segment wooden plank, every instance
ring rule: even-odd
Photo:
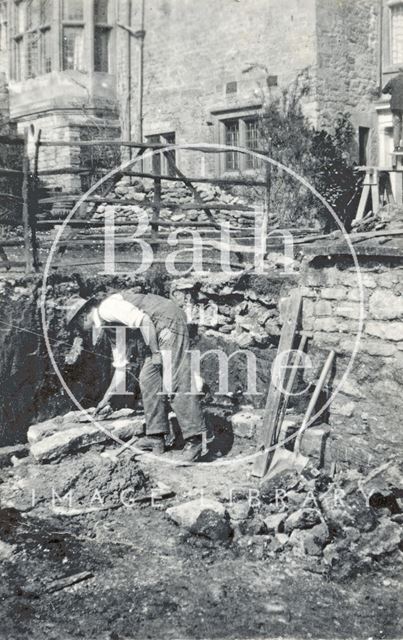
[[[69,174],[73,175],[77,174],[80,175],[84,175],[94,173],[101,173],[100,170],[83,169],[72,167],[62,167],[60,168],[39,170],[37,175],[43,176],[47,176]],[[109,173],[110,170],[106,169],[101,171],[103,173]]]
[[[0,199],[6,199],[17,202],[17,203],[21,203],[23,202],[23,198],[16,196],[12,194],[6,193],[0,193]]]
[[[40,144],[45,147],[84,147],[107,146],[123,146],[147,150],[162,150],[171,148],[172,145],[165,143],[145,143],[116,139],[95,139],[97,140],[83,141],[79,140],[70,142],[66,141],[50,140],[43,140]],[[186,145],[186,150],[197,151],[210,154],[221,153],[227,153],[227,148],[213,147],[207,145],[197,144]],[[254,151],[265,156],[269,153],[264,149],[255,149]],[[244,152],[249,154],[250,150],[246,148],[244,150],[240,149],[240,153]]]
[[[214,249],[220,251],[224,250],[238,254],[246,254],[252,256],[256,255],[254,246],[249,246],[237,244],[227,244],[218,240],[203,238],[202,243],[204,248],[209,249]],[[66,247],[70,248],[77,247],[91,247],[102,246],[102,239],[90,239],[82,237],[73,237],[66,240],[60,240],[57,247]],[[184,246],[183,251],[193,251],[194,247],[191,239],[179,239],[177,241],[177,246]],[[116,237],[114,241],[115,246],[125,246],[136,245],[135,239],[124,239]],[[159,244],[161,240],[157,237],[150,236],[148,244]],[[41,245],[43,248],[51,246],[53,242],[50,238],[47,242],[45,239]],[[105,240],[105,236],[101,237]]]
[[[24,137],[9,136],[5,135],[0,135],[0,144],[19,145],[23,145],[25,144],[24,139]]]
[[[0,268],[6,268],[7,270],[11,268],[12,267],[24,267],[26,266],[26,262],[24,261],[10,261],[7,259],[6,261],[2,262],[0,262]]]
[[[39,269],[38,241],[37,240],[37,220],[39,209],[39,179],[38,177],[39,163],[40,143],[42,134],[42,130],[38,129],[35,141],[35,147],[33,167],[33,172],[32,191],[30,200],[29,217],[31,231],[32,255],[33,267],[35,271]]]
[[[210,209],[228,211],[236,211],[248,213],[254,212],[254,208],[240,204],[236,205],[223,203],[208,203],[208,207],[204,202],[199,203],[197,202],[181,203],[165,201],[158,201],[117,198],[113,197],[90,196],[85,198],[85,202],[104,204],[113,204],[130,206],[133,205],[141,206],[145,208],[183,210],[181,211],[203,210]],[[40,199],[38,204],[51,204],[59,202],[77,202],[82,196],[78,194],[76,195],[66,195],[60,194],[60,196],[49,197]]]
[[[19,247],[24,246],[24,240],[22,239],[4,239],[0,238],[0,247]]]
[[[243,186],[266,187],[266,182],[259,180],[235,178],[231,179],[225,178],[210,178],[197,176],[199,177],[187,177],[192,183],[211,184],[225,187],[226,186]],[[144,172],[139,172],[127,170],[124,170],[120,173],[127,176],[152,179],[156,177],[165,181],[176,182],[180,181],[177,176],[172,176],[161,174],[156,174]]]
[[[23,160],[23,174],[22,195],[23,199],[22,214],[24,241],[24,254],[27,273],[31,271],[32,267],[31,245],[30,238],[29,209],[29,160],[26,154],[26,147],[25,150]]]
[[[158,237],[158,228],[159,216],[158,212],[161,207],[161,178],[154,178],[154,193],[153,195],[154,199],[153,203],[155,207],[153,210],[152,221],[151,220],[152,237],[153,241],[157,243]]]
[[[52,263],[52,269],[68,267],[76,267],[80,266],[85,267],[101,265],[104,265],[104,259],[100,258],[99,260],[86,260],[83,262],[77,262],[65,260],[58,263]],[[141,260],[120,259],[116,257],[115,264],[138,265],[141,264]],[[203,266],[214,266],[221,269],[221,265],[219,261],[212,259],[203,259]],[[158,258],[159,257],[153,259],[151,267],[155,264],[166,264],[166,257]],[[179,258],[175,260],[175,264],[180,264],[191,265],[193,261]],[[229,265],[234,268],[239,268],[239,272],[241,275],[244,271],[244,267],[238,263],[233,262]],[[15,263],[15,264],[24,265],[24,263]]]
[[[199,228],[214,231],[219,234],[220,230],[213,228],[209,222],[181,221],[170,221],[158,219],[158,225],[161,227],[182,227],[186,229],[189,228]],[[102,227],[102,229],[105,225],[104,221],[94,220],[71,220],[66,223],[66,226],[71,226],[93,228]],[[55,226],[63,224],[65,221],[62,219],[45,219],[43,220],[38,220],[38,226]],[[240,227],[230,227],[230,231],[235,232],[242,232],[246,235],[254,236],[253,227]],[[136,227],[138,223],[137,218],[132,221],[115,222],[115,227]]]
[[[0,176],[4,175],[5,176],[23,176],[23,171],[11,169],[4,168],[0,168]]]
[[[292,365],[292,368],[287,383],[285,391],[284,398],[279,415],[278,422],[274,438],[272,443],[277,443],[278,441],[281,428],[288,406],[290,396],[295,383],[296,376],[298,371],[300,367],[300,354],[304,352],[305,346],[308,339],[308,334],[303,333],[297,350],[297,354],[295,359]]]
[[[284,363],[280,369],[278,379],[275,384],[271,381],[267,397],[263,422],[263,426],[265,430],[264,440],[259,448],[264,448],[264,451],[257,456],[252,471],[252,475],[259,477],[263,477],[266,472],[268,461],[268,449],[271,447],[276,430],[284,390],[286,373],[286,367]],[[288,302],[286,315],[282,329],[280,339],[277,355],[288,352],[292,349],[294,337],[296,332],[301,308],[302,298],[299,290],[295,290],[291,295]]]
[[[355,218],[355,222],[361,220],[364,216],[367,203],[370,192],[370,187],[368,184],[364,184],[361,195]]]
[[[301,442],[303,434],[308,426],[317,403],[333,364],[335,353],[333,349],[329,354],[321,372],[320,376],[310,400],[304,416],[304,418],[300,428],[298,431],[294,447],[294,452],[295,456],[299,455],[300,451]]]

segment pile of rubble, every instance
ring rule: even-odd
[[[403,494],[401,484],[401,470],[394,459],[365,474],[355,470],[328,471],[313,454],[309,463],[300,474],[291,467],[262,482],[249,480],[249,488],[232,488],[229,495],[220,490],[217,473],[226,473],[225,467],[216,468],[214,484],[211,489],[214,499],[204,495],[184,503],[166,486],[160,488],[159,500],[167,499],[166,516],[181,527],[189,543],[207,545],[224,544],[255,559],[275,558],[281,554],[302,560],[310,570],[322,573],[331,572],[341,578],[369,569],[376,563],[385,561],[402,562]],[[20,511],[47,508],[60,515],[80,515],[112,509],[129,507],[150,497],[150,483],[130,449],[120,458],[112,438],[131,442],[144,433],[144,419],[130,408],[114,412],[99,423],[100,428],[87,422],[88,418],[77,411],[31,426],[28,431],[28,446],[19,445],[0,458],[1,465],[12,464],[8,483],[3,473],[2,506]],[[233,426],[248,423],[248,411],[244,410],[233,417]],[[250,407],[249,418],[251,422],[258,420]],[[211,472],[207,462],[204,473]]]
[[[247,492],[234,493],[229,500],[223,502],[202,498],[169,508],[167,512],[168,517],[192,534],[211,541],[219,541],[235,545],[256,559],[273,558],[279,554],[285,553],[304,560],[313,571],[332,572],[340,578],[346,578],[383,560],[402,561],[403,523],[401,492],[397,487],[401,477],[396,466],[384,465],[367,477],[355,471],[339,473],[331,480],[326,474],[312,470],[301,474],[291,471],[285,472],[273,479],[262,483],[259,491],[251,489]]]
[[[371,211],[363,218],[361,220],[353,221],[352,226],[354,232],[364,232],[386,230],[402,229],[403,223],[403,208],[394,204],[387,204],[382,207],[379,210],[376,214]]]
[[[134,461],[128,464],[128,455],[120,457],[108,454],[108,446],[116,439],[122,443],[144,434],[144,416],[136,416],[133,410],[125,408],[114,412],[106,419],[97,421],[97,427],[89,422],[89,418],[77,410],[31,426],[28,430],[28,444],[2,448],[0,458],[0,468],[12,464],[11,481],[2,485],[2,504],[20,511],[29,511],[37,507],[51,508],[52,512],[73,515],[80,512],[84,513],[122,506],[122,499],[129,501],[147,488],[147,478]]]
[[[160,201],[172,204],[189,205],[197,198],[200,203],[205,203],[207,210],[209,204],[218,204],[239,206],[239,211],[224,209],[220,210],[219,215],[220,222],[227,221],[234,223],[242,227],[253,227],[255,216],[254,211],[249,211],[251,204],[244,196],[234,195],[227,190],[219,187],[203,183],[195,184],[197,196],[181,182],[164,182]],[[144,220],[144,212],[151,221],[153,208],[146,205],[154,201],[154,188],[153,181],[149,179],[135,180],[131,183],[124,179],[117,184],[114,190],[114,196],[123,200],[132,199],[138,202],[138,204],[117,204],[109,205],[105,203],[98,205],[92,219],[102,219],[108,211],[115,213],[115,223],[130,222],[136,225],[138,219]],[[194,209],[179,210],[171,207],[161,209],[160,214],[162,220],[176,222],[187,222],[190,226],[195,223],[212,221],[206,210]]]

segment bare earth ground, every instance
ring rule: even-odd
[[[54,516],[49,505],[36,514],[21,515],[17,510],[1,530],[3,539],[14,542],[13,555],[2,561],[0,589],[1,639],[32,640],[83,638],[109,639],[272,638],[402,638],[399,616],[402,589],[396,567],[384,563],[373,566],[373,571],[342,581],[330,579],[319,565],[306,563],[285,552],[276,557],[260,559],[250,549],[231,543],[226,546],[187,534],[168,519],[165,513],[167,507],[201,495],[228,498],[229,489],[257,485],[249,476],[250,465],[245,463],[227,466],[203,464],[188,468],[180,468],[143,458],[141,464],[146,474],[169,485],[176,493],[175,497],[150,505],[140,505],[73,517]],[[54,579],[87,570],[92,572],[93,577],[57,592],[46,593],[46,586]]]

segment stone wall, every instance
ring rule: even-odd
[[[319,125],[327,128],[332,126],[339,112],[351,112],[352,121],[357,130],[359,126],[373,128],[372,153],[375,153],[376,112],[374,106],[374,101],[377,97],[376,92],[379,83],[378,72],[378,58],[379,2],[375,0],[317,0],[317,97],[319,120]]]
[[[56,361],[70,389],[85,407],[94,406],[101,398],[111,379],[111,355],[107,345],[102,343],[94,349],[89,335],[77,349],[73,345],[74,336],[65,328],[65,304],[71,296],[79,293],[85,297],[95,295],[102,299],[106,294],[135,286],[139,292],[151,292],[172,297],[187,315],[193,349],[203,352],[220,349],[229,357],[229,379],[228,392],[220,386],[220,372],[216,355],[208,355],[201,363],[201,373],[206,383],[206,392],[209,399],[219,404],[225,401],[234,412],[243,400],[259,408],[264,404],[269,383],[270,371],[281,329],[278,305],[280,299],[295,282],[294,276],[280,276],[268,279],[245,272],[241,275],[207,274],[203,277],[168,279],[157,270],[148,273],[146,278],[123,276],[87,277],[57,274],[48,279],[46,316],[49,324],[49,338]],[[44,341],[39,307],[41,279],[23,277],[18,280],[5,279],[0,286],[0,314],[4,327],[0,335],[0,381],[3,393],[0,402],[0,446],[25,441],[26,429],[32,422],[49,418],[75,407],[65,393],[49,359]],[[140,344],[135,348],[131,380],[137,380],[141,359],[145,354]],[[246,370],[246,352],[250,352],[256,374],[256,386],[248,385]],[[137,386],[134,382],[132,401],[139,396]],[[119,399],[125,404],[128,400],[125,396]]]
[[[208,0],[201,3],[185,0],[174,1],[155,0],[146,6],[145,25],[146,32],[144,68],[145,79],[144,98],[144,135],[175,132],[177,143],[205,142],[216,143],[220,141],[217,120],[246,107],[259,107],[265,98],[266,74],[278,77],[278,85],[283,88],[293,81],[300,70],[315,65],[316,56],[315,31],[315,0],[290,0],[286,6],[277,0],[245,0],[241,2]],[[200,156],[180,151],[181,168],[200,174]],[[137,96],[137,56],[133,50],[132,66],[133,74],[132,95]],[[140,29],[139,3],[133,3],[132,28]],[[216,160],[213,156],[206,159],[206,170],[213,173],[217,171]],[[309,95],[306,102],[307,113],[315,115],[315,98]],[[226,85],[231,82],[237,82],[237,92],[226,94]],[[132,101],[132,123],[134,131],[137,118],[135,100]],[[242,72],[252,65],[257,66],[248,73]],[[127,72],[122,58],[122,74]]]
[[[401,427],[401,417],[403,409],[402,385],[403,380],[403,268],[400,261],[389,261],[373,258],[364,262],[360,259],[364,293],[364,324],[356,355],[350,372],[330,408],[331,439],[335,455],[339,462],[357,466],[372,466],[391,457],[403,443],[403,433]],[[327,353],[333,348],[337,354],[330,387],[333,391],[340,382],[349,364],[359,331],[360,295],[356,274],[351,262],[316,258],[307,267],[303,276],[304,288],[303,325],[305,330],[314,332],[308,352],[313,355],[315,366],[312,377],[323,363]]]

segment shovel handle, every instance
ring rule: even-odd
[[[294,451],[297,456],[300,452],[302,436],[308,425],[320,394],[323,388],[332,366],[335,355],[335,351],[333,349],[329,354],[321,372],[321,373],[305,413],[303,421],[299,430],[298,431],[295,443]]]

